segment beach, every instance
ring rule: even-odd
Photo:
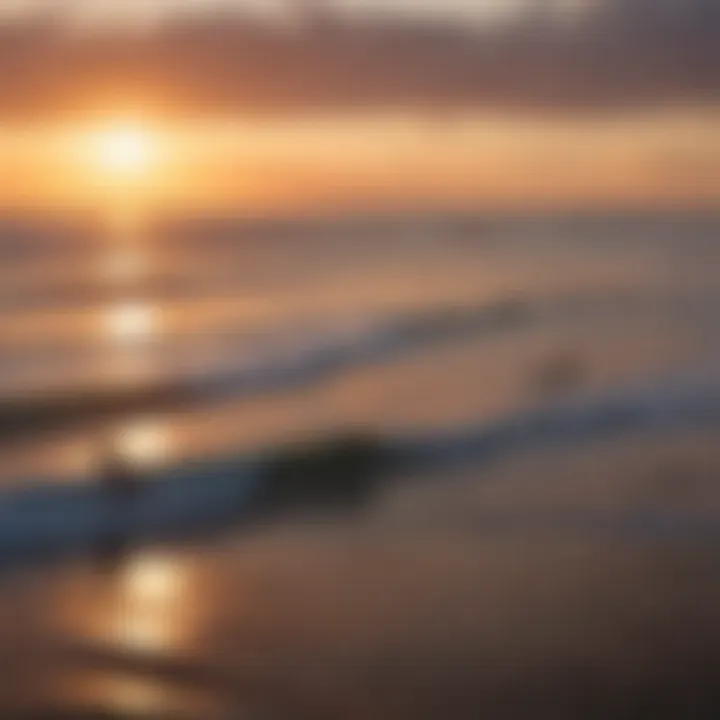
[[[2,270],[13,290],[0,300],[5,333],[0,472],[5,516],[0,621],[7,672],[0,699],[4,717],[288,718],[523,717],[713,717],[718,713],[719,587],[715,569],[720,528],[718,429],[720,413],[716,220],[712,215],[596,216],[468,216],[364,218],[287,222],[203,221],[106,236],[89,253],[79,232],[47,255],[13,253],[8,240]],[[329,442],[338,434],[369,434],[395,453],[358,507],[282,507],[266,520],[248,522],[253,488],[267,481],[261,470],[292,443]],[[119,446],[147,486],[122,526],[122,546],[109,556],[97,548],[98,487],[107,438]],[[31,523],[43,522],[48,541],[40,543]]]

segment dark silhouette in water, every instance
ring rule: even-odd
[[[539,393],[552,396],[569,392],[578,389],[582,384],[585,377],[586,370],[582,356],[570,350],[564,351],[556,351],[556,352],[541,362],[532,375],[532,383]]]
[[[369,433],[356,432],[342,434],[320,441],[299,442],[279,451],[268,463],[264,479],[259,488],[255,499],[259,513],[263,515],[299,508],[356,509],[370,500],[381,480],[381,473],[387,469],[391,453],[381,439]]]
[[[120,563],[128,543],[128,533],[125,526],[128,514],[132,509],[140,494],[142,481],[137,469],[111,442],[108,450],[105,450],[98,479],[98,484],[107,512],[107,519],[98,548],[98,555],[103,565],[112,569]]]
[[[137,471],[128,460],[115,450],[108,456],[101,471],[100,482],[103,491],[113,504],[118,507],[130,503],[135,500],[139,492],[141,481]]]

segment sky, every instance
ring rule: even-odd
[[[88,173],[79,156],[68,156],[63,139],[119,121],[149,123],[153,137],[168,149],[157,172],[137,185],[155,203],[256,208],[437,205],[477,207],[676,206],[720,205],[720,3],[709,0],[552,0],[564,22],[547,25],[545,16],[506,14],[500,24],[481,22],[530,4],[523,0],[326,0],[337,10],[371,13],[372,25],[329,26],[287,34],[266,31],[237,19],[212,20],[217,7],[259,7],[260,0],[5,0],[0,4],[6,20],[0,45],[0,204],[96,202],[112,189],[112,180]],[[17,24],[17,18],[33,11],[45,16],[54,9],[75,28],[102,27],[102,35],[61,31],[51,24]],[[406,19],[479,20],[475,23],[384,24],[390,9],[404,12]],[[262,8],[304,7],[308,0],[262,0]],[[139,34],[107,34],[129,22],[149,30]],[[141,21],[162,16],[167,21],[146,28]],[[568,7],[588,11],[568,16]]]
[[[542,0],[383,0],[384,14],[366,15],[365,22],[313,21],[314,13],[288,28],[256,24],[243,15],[217,15],[218,2],[209,0],[45,0],[4,6],[7,21],[0,31],[0,120],[15,116],[45,117],[108,102],[107,95],[146,96],[146,102],[178,114],[273,112],[361,107],[453,111],[458,107],[575,110],[715,104],[720,96],[720,4],[713,0]],[[524,7],[526,12],[507,15],[503,23],[417,22],[431,10],[436,19],[461,19],[463,14],[487,19],[501,8]],[[118,17],[146,17],[164,9],[164,20],[132,34]],[[317,0],[263,0],[263,7],[316,7]],[[336,0],[332,7],[379,8],[378,0]],[[104,19],[101,33],[76,32],[90,16]],[[32,7],[43,11],[32,22],[19,22],[17,13]],[[64,25],[46,22],[52,7],[67,21]],[[386,18],[390,7],[405,9],[404,20]],[[224,6],[246,7],[252,0],[233,0]],[[180,11],[194,8],[197,14],[189,16]],[[570,6],[586,10],[568,14]]]
[[[108,176],[91,155],[85,137],[105,125],[93,121],[86,127],[66,125],[0,133],[0,182],[5,200],[30,209],[41,200],[56,207],[113,207],[127,202],[170,210],[259,212],[482,209],[486,210],[639,209],[717,207],[720,199],[720,138],[717,115],[686,111],[666,111],[650,116],[643,113],[614,118],[563,118],[475,112],[433,122],[411,115],[351,114],[270,119],[166,121],[149,129],[159,146],[157,165],[125,187],[123,177]]]
[[[114,22],[119,21],[140,22],[189,12],[194,13],[229,8],[264,14],[281,16],[299,6],[308,5],[308,0],[71,0],[4,0],[0,10],[0,15],[10,18],[39,11],[57,11],[82,20],[94,22]],[[386,14],[464,21],[468,19],[481,22],[511,14],[534,0],[436,0],[319,0],[316,5],[326,5],[339,14]],[[567,7],[580,6],[593,0],[558,0]]]

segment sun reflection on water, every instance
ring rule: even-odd
[[[115,284],[120,284],[136,282],[143,279],[149,271],[149,262],[146,254],[136,247],[122,247],[114,249],[100,259],[99,274],[104,281]]]
[[[65,630],[84,641],[122,659],[121,670],[94,671],[91,665],[68,677],[60,692],[82,702],[130,717],[163,715],[183,710],[183,689],[143,673],[132,671],[132,658],[147,656],[166,658],[184,654],[193,646],[200,616],[198,603],[202,599],[201,588],[196,575],[198,567],[192,558],[168,551],[143,551],[128,557],[110,573],[96,571],[69,585],[63,608]]]
[[[172,449],[172,439],[170,431],[162,422],[151,419],[144,419],[135,423],[124,426],[115,433],[114,444],[117,451],[121,456],[135,466],[141,469],[160,464],[168,458]]]
[[[104,703],[113,709],[126,715],[144,717],[165,712],[171,700],[171,690],[153,681],[125,676],[114,675],[104,678],[97,689],[97,694],[101,695]]]
[[[140,342],[152,338],[157,332],[159,328],[158,312],[152,305],[139,301],[130,301],[109,308],[104,317],[104,327],[106,335],[111,339],[121,344]]]
[[[171,652],[180,640],[183,628],[183,609],[182,596],[188,579],[181,564],[168,556],[156,554],[141,554],[125,567],[119,580],[120,609],[114,629],[114,640],[134,651],[147,652]]]

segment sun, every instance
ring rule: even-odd
[[[130,121],[114,123],[90,132],[87,138],[87,143],[90,159],[99,169],[108,174],[122,176],[141,176],[147,174],[159,163],[159,141],[154,132],[141,124]]]

